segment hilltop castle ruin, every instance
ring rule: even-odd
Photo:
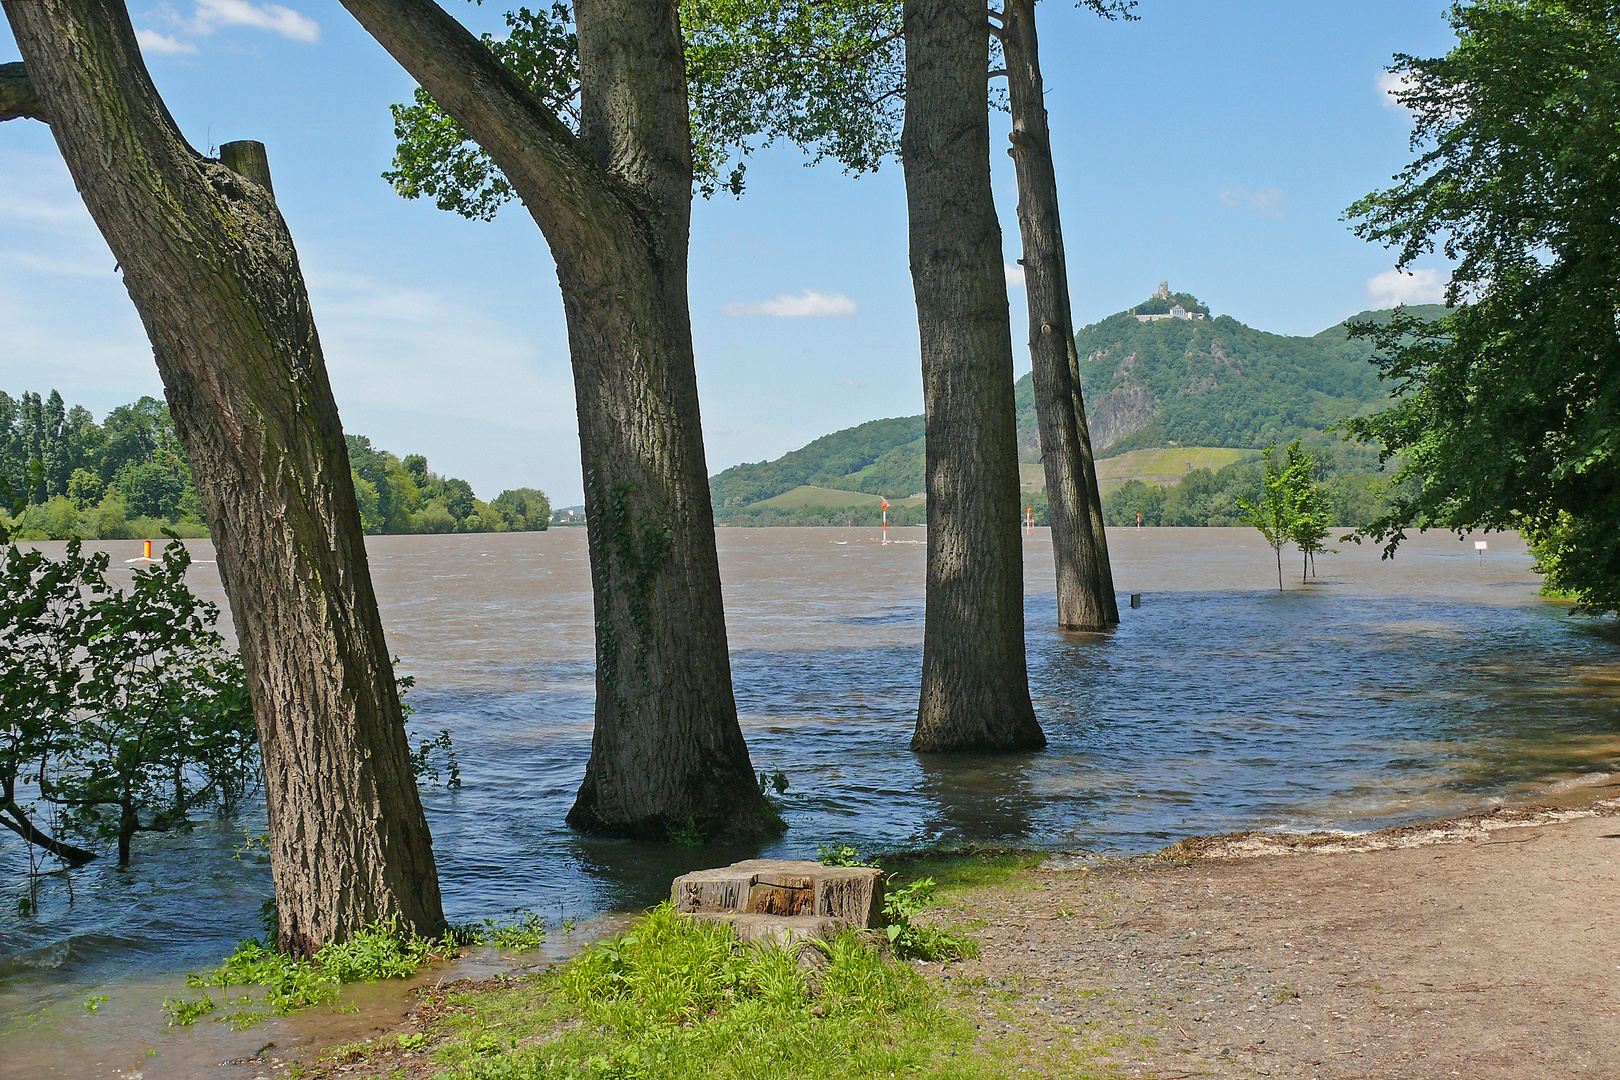
[[[1201,312],[1189,312],[1177,302],[1168,311],[1148,314],[1138,314],[1133,308],[1132,313],[1139,322],[1147,322],[1173,318],[1188,320],[1204,320],[1207,316]],[[1171,297],[1168,281],[1162,281],[1150,300],[1170,301]]]

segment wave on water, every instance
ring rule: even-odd
[[[76,934],[38,946],[0,955],[0,982],[16,975],[44,972],[52,972],[82,964],[90,964],[113,956],[126,955],[143,947],[140,941],[122,936],[97,933]]]

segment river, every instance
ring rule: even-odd
[[[1319,578],[1302,586],[1296,560],[1284,558],[1286,589],[1279,592],[1272,552],[1251,529],[1110,530],[1123,623],[1106,636],[1056,632],[1049,534],[1040,528],[1024,541],[1031,691],[1051,746],[1037,754],[949,759],[910,754],[923,622],[923,530],[893,529],[885,547],[874,529],[720,529],[719,546],[739,711],[756,768],[786,773],[788,833],[765,853],[812,856],[821,841],[881,850],[969,842],[1120,852],[1152,850],[1183,836],[1251,828],[1362,830],[1438,817],[1586,783],[1620,763],[1620,644],[1599,624],[1539,598],[1531,559],[1516,537],[1416,536],[1389,562],[1370,544],[1319,557]],[[424,791],[449,918],[462,921],[526,907],[558,921],[641,909],[665,895],[673,874],[755,852],[665,847],[578,837],[562,825],[588,755],[593,697],[591,602],[584,530],[524,534],[370,537],[367,545],[390,648],[415,678],[413,732],[450,730],[465,786]],[[167,1033],[155,1005],[185,972],[211,965],[257,927],[257,910],[272,890],[263,860],[238,854],[243,828],[262,829],[262,809],[237,822],[202,821],[190,835],[140,835],[130,871],[104,860],[41,885],[38,914],[21,915],[27,854],[11,833],[0,836],[0,1076],[182,1075],[273,1038],[310,1038],[283,1025],[230,1036],[222,1023]],[[224,606],[209,544],[194,541],[193,588]],[[140,542],[101,542],[118,564],[139,554]]]

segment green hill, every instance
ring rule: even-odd
[[[1369,361],[1373,351],[1367,342],[1347,340],[1342,323],[1312,337],[1283,336],[1256,330],[1226,315],[1211,319],[1163,319],[1146,323],[1124,312],[1082,329],[1075,337],[1093,441],[1101,457],[1142,448],[1184,445],[1253,448],[1324,428],[1389,396]],[[1389,313],[1366,313],[1372,319]]]
[[[774,461],[737,465],[711,478],[711,491],[716,514],[769,500],[802,486],[849,490],[875,495],[905,496],[923,490],[923,416],[876,420],[824,436]]]
[[[1082,329],[1076,337],[1093,441],[1099,455],[1099,480],[1106,491],[1132,480],[1163,486],[1175,484],[1189,471],[1235,465],[1272,440],[1283,442],[1302,435],[1342,471],[1361,473],[1376,468],[1375,454],[1321,433],[1340,418],[1373,408],[1388,398],[1388,388],[1377,379],[1369,343],[1347,339],[1344,322],[1305,338],[1258,331],[1230,317],[1140,320],[1131,312],[1122,312]],[[917,416],[873,421],[823,437],[774,461],[734,466],[710,479],[717,521],[795,523],[860,517],[876,504],[869,498],[839,496],[838,491],[888,496],[895,503],[923,489],[923,417]],[[1020,460],[1040,461],[1030,374],[1016,383]],[[1208,313],[1194,296],[1177,293],[1170,298],[1189,312]],[[1437,318],[1447,310],[1438,304],[1406,308],[1423,319]],[[1041,484],[1039,469],[1024,468],[1024,487],[1038,494]],[[1387,322],[1392,310],[1358,313],[1356,321]],[[1171,301],[1147,301],[1133,311],[1158,315]],[[923,513],[906,498],[908,515]]]

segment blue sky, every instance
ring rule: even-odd
[[[1446,272],[1438,262],[1395,280],[1390,255],[1351,236],[1339,215],[1410,160],[1408,120],[1382,90],[1391,53],[1440,54],[1453,40],[1438,0],[1278,1],[1141,0],[1141,22],[1107,24],[1062,2],[1040,5],[1042,47],[1076,317],[1083,325],[1141,301],[1162,280],[1255,327],[1283,333],[1311,334],[1367,307],[1435,299]],[[189,140],[203,150],[244,137],[267,143],[279,202],[298,243],[345,427],[399,453],[424,452],[435,470],[467,478],[485,499],[510,486],[540,486],[560,505],[582,501],[571,378],[554,267],[536,226],[517,206],[482,224],[398,198],[379,176],[393,156],[388,104],[409,99],[413,83],[335,1],[134,0],[130,8],[156,82]],[[693,221],[691,299],[710,470],[778,456],[822,434],[871,419],[922,411],[915,315],[907,266],[903,185],[898,164],[856,179],[780,148],[751,160],[747,195],[697,203]],[[140,323],[43,124],[16,120],[0,126],[0,390],[58,390],[97,413],[161,388]],[[992,159],[1008,264],[1019,256],[1006,116],[992,114]],[[501,4],[446,3],[475,30],[499,32]],[[1014,341],[1024,339],[1023,293],[1011,289]],[[19,56],[8,31],[0,26],[0,63]]]

